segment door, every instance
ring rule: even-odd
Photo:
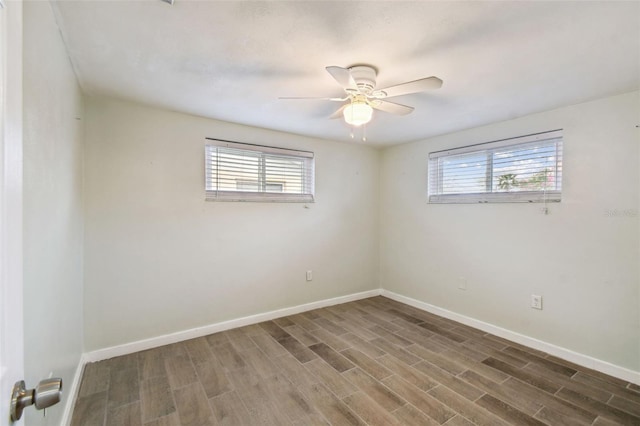
[[[0,425],[10,424],[9,411],[11,390],[15,382],[23,378],[23,312],[22,289],[22,2],[14,0],[0,0]],[[22,420],[12,425],[23,425]]]

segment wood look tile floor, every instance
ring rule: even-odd
[[[96,426],[315,425],[554,425],[640,425],[640,387],[383,297],[376,297],[316,310],[87,365],[85,369],[71,426]]]

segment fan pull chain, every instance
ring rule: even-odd
[[[367,138],[366,137],[366,127],[367,127],[365,123],[362,127],[362,142],[366,142]]]

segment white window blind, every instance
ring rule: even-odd
[[[429,203],[526,202],[560,201],[562,185],[562,130],[546,132],[503,140],[429,153]]]
[[[206,199],[216,201],[314,202],[314,154],[310,152],[208,139],[210,142],[205,145]]]

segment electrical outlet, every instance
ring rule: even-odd
[[[313,277],[313,274],[311,270],[307,270],[309,271],[306,271],[306,281],[312,281]]]
[[[536,309],[542,310],[542,296],[538,295],[531,295],[531,308]]]

